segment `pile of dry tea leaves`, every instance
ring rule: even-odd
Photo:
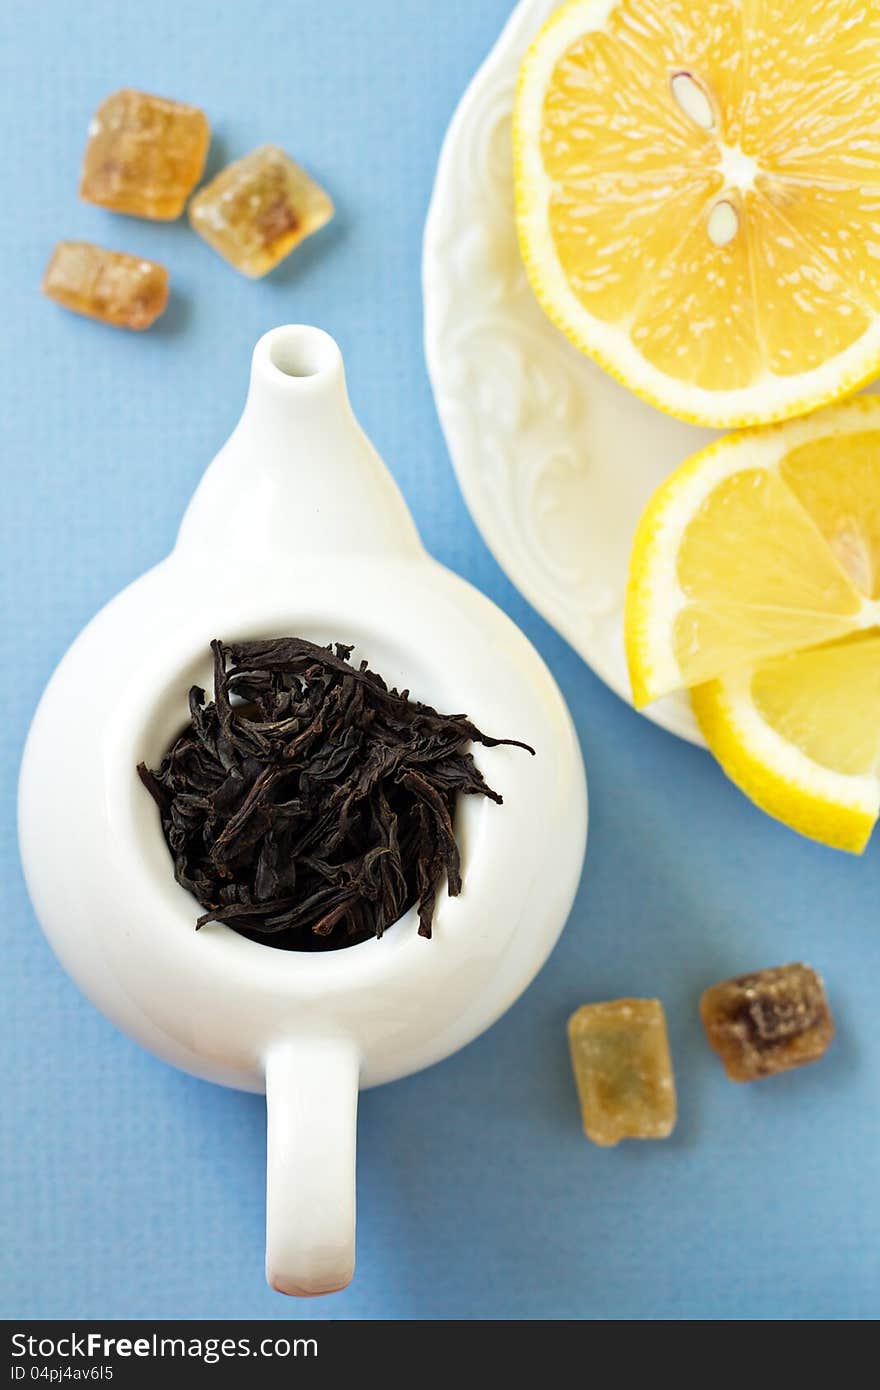
[[[421,936],[430,937],[437,887],[445,872],[450,896],[461,892],[460,856],[452,822],[458,793],[484,795],[499,803],[503,799],[487,785],[467,748],[472,741],[491,747],[507,743],[533,751],[524,743],[487,737],[463,715],[443,715],[391,688],[364,663],[350,665],[351,647],[340,644],[325,648],[297,637],[238,643],[213,642],[214,700],[196,686],[189,692],[190,721],[155,772],[139,764],[139,775],[158,805],[178,882],[206,909],[195,926],[218,920],[251,938],[289,950],[335,949],[379,936],[417,901]]]

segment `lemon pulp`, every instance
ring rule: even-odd
[[[524,62],[515,120],[518,217],[525,261],[539,300],[574,341],[660,407],[706,423],[741,424],[800,413],[851,389],[876,369],[880,353],[880,7],[848,0],[809,1],[573,0],[552,18]]]
[[[690,686],[695,712],[708,744],[727,772],[760,806],[803,833],[848,850],[862,850],[880,810],[880,398],[867,397],[782,426],[729,436],[686,461],[656,492],[639,523],[631,560],[625,619],[627,649],[635,700],[640,705],[672,690]]]

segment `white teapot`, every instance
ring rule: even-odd
[[[28,738],[20,781],[20,838],[26,877],[38,917],[59,959],[92,1001],[124,1031],[162,1059],[205,1079],[268,1095],[267,1278],[282,1293],[318,1294],[346,1286],[354,1264],[356,1106],[358,1089],[400,1077],[438,1061],[475,1038],[515,1000],[540,968],[564,925],[578,883],[585,848],[586,794],[581,754],[564,700],[541,659],[513,623],[482,595],[429,557],[393,480],[352,416],[337,343],[318,329],[288,325],[264,335],[254,350],[249,394],[240,422],[203,477],[170,556],[105,606],[72,645],[45,690]],[[154,767],[187,720],[187,692],[194,683],[211,690],[209,642],[287,635],[348,643],[391,683],[439,709],[465,713],[489,734],[524,740],[537,750],[534,758],[516,748],[477,748],[475,758],[505,805],[463,796],[457,815],[464,885],[459,898],[439,892],[432,940],[418,936],[414,908],[380,939],[321,954],[276,950],[215,923],[196,934],[197,903],[175,880],[156,808],[135,773],[140,760]]]

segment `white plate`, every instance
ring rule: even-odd
[[[611,688],[627,701],[631,698],[622,645],[622,609],[629,550],[636,521],[655,486],[676,465],[715,434],[664,415],[638,399],[577,351],[543,314],[528,284],[518,251],[513,212],[511,116],[519,63],[534,35],[556,6],[556,0],[521,0],[489,57],[477,73],[456,111],[442,150],[424,238],[423,279],[427,362],[439,414],[465,500],[492,553],[518,588]],[[650,719],[694,743],[702,742],[686,696],[659,701],[645,712]]]

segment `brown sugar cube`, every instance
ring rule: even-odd
[[[155,220],[173,220],[180,216],[190,193],[202,175],[210,141],[210,127],[204,112],[196,107],[125,88],[104,99],[90,123],[80,186],[81,198],[117,212]]]
[[[326,224],[334,213],[333,203],[324,190],[280,148],[266,144],[226,167],[195,196],[190,205],[189,214],[192,227],[232,265],[244,275],[254,278],[267,274],[305,238]]]
[[[819,1059],[829,1046],[835,1031],[822,980],[816,972],[804,964],[796,963],[744,975],[708,987],[700,1001],[700,1013],[710,1046],[719,1054],[729,1080],[745,1082],[783,1072]]]
[[[114,325],[138,330],[148,328],[166,308],[169,292],[168,273],[165,267],[143,258],[104,249],[87,242],[60,242],[55,247],[43,278],[42,289],[47,296],[69,309]]]
[[[626,998],[581,1006],[568,1021],[569,1043],[585,1133],[596,1145],[611,1146],[626,1138],[656,1139],[668,1137],[676,1122],[676,1096],[664,1011],[660,1000]]]

